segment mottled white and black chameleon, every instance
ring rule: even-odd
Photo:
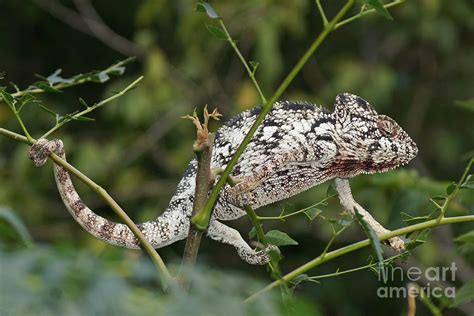
[[[418,150],[416,144],[394,120],[384,115],[379,115],[363,98],[347,93],[337,95],[333,112],[307,102],[294,102],[288,101],[276,103],[256,132],[231,174],[239,183],[234,187],[226,186],[221,191],[207,233],[210,238],[234,246],[242,259],[251,264],[265,264],[270,260],[266,250],[254,251],[244,240],[238,231],[219,222],[236,219],[246,214],[244,207],[248,205],[257,208],[287,198],[335,177],[341,205],[352,214],[357,210],[379,235],[387,231],[370,214],[354,201],[351,194],[348,179],[362,173],[383,172],[407,163],[416,156]],[[187,237],[194,196],[197,163],[194,158],[189,164],[165,212],[157,219],[137,225],[155,248],[160,248]],[[94,236],[109,243],[130,248],[139,248],[139,242],[126,225],[110,221],[96,214],[82,202],[74,187],[67,171],[56,164],[54,167],[56,182],[64,204],[78,223]],[[257,107],[237,115],[217,130],[213,152],[211,168],[224,168],[250,128],[262,108]],[[52,151],[65,158],[62,141],[41,139],[31,148],[30,156],[38,167],[43,165]],[[390,245],[397,250],[403,249],[403,241],[397,237],[389,240]]]

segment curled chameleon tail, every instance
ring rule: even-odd
[[[85,205],[79,196],[71,180],[69,173],[61,166],[54,164],[54,173],[57,186],[64,204],[75,220],[85,229],[95,237],[112,244],[135,249],[139,248],[139,242],[130,229],[126,225],[114,222],[100,216],[95,213]],[[159,248],[170,244],[187,236],[189,225],[189,220],[184,212],[169,207],[161,216],[154,220],[136,225],[150,242],[154,248]],[[29,156],[37,167],[45,164],[52,151],[65,160],[66,158],[63,144],[61,140],[53,140],[39,139],[31,148]]]

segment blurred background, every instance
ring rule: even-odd
[[[194,127],[180,117],[204,106],[217,107],[226,120],[245,109],[259,105],[259,98],[241,63],[227,42],[216,39],[206,30],[206,23],[215,23],[204,14],[195,12],[193,1],[142,0],[138,1],[40,0],[26,1],[0,0],[0,70],[6,74],[0,85],[13,82],[23,89],[37,80],[35,73],[46,77],[60,67],[64,77],[106,67],[129,56],[138,56],[123,75],[102,85],[90,83],[66,90],[60,94],[42,94],[39,99],[56,112],[64,114],[81,108],[79,97],[92,104],[121,89],[142,74],[146,77],[138,88],[92,114],[97,122],[71,122],[52,136],[63,139],[71,163],[106,189],[136,222],[153,219],[164,210],[193,153]],[[383,174],[358,177],[352,181],[354,198],[390,229],[404,226],[400,211],[415,216],[428,215],[433,209],[429,197],[445,194],[447,184],[459,179],[474,149],[474,25],[472,0],[422,0],[408,2],[390,9],[393,21],[375,13],[332,32],[281,99],[311,101],[331,109],[334,98],[340,92],[356,93],[369,101],[379,112],[393,117],[419,145],[419,156],[406,167]],[[160,287],[153,267],[144,253],[110,246],[91,237],[73,220],[61,202],[54,183],[51,163],[37,170],[27,158],[28,146],[0,137],[0,265],[0,315],[84,315],[185,314],[190,312],[240,314],[274,314],[282,311],[270,298],[252,309],[240,306],[239,300],[270,281],[266,268],[249,266],[242,262],[232,247],[204,238],[198,260],[203,267],[197,278],[195,295],[185,298],[178,293],[156,295]],[[212,1],[247,60],[258,61],[257,77],[266,96],[270,96],[323,27],[313,0],[278,1]],[[406,313],[407,305],[403,298],[381,299],[376,294],[379,283],[374,272],[367,270],[323,281],[319,284],[303,283],[295,290],[300,300],[298,311],[305,314],[356,315],[376,314],[399,315]],[[428,242],[415,250],[407,261],[398,263],[401,267],[449,266],[454,260],[459,269],[452,286],[460,287],[474,277],[474,245],[454,239],[474,228],[468,223],[433,229]],[[304,215],[284,222],[266,221],[264,230],[278,229],[286,232],[300,243],[283,249],[282,271],[287,272],[320,254],[331,237],[330,224],[318,219],[310,223]],[[294,211],[325,198],[326,184],[276,205],[266,207],[258,212],[265,215],[278,214],[282,207]],[[371,251],[364,249],[318,267],[312,274],[323,274],[367,264]],[[54,125],[52,118],[32,104],[23,113],[24,121],[34,137],[38,137]],[[78,191],[89,206],[103,216],[116,220],[113,213],[96,194],[76,180]],[[447,215],[465,215],[474,213],[474,196],[462,190]],[[334,248],[360,240],[365,234],[354,223],[334,242]],[[179,263],[184,246],[183,240],[159,251],[167,263]],[[19,126],[7,107],[0,102],[0,126],[18,132]],[[342,209],[335,198],[322,211],[326,217],[340,219]],[[240,230],[245,239],[252,225],[246,217],[228,224]],[[448,315],[474,314],[472,304],[446,309]],[[333,17],[344,1],[322,1],[328,16]],[[23,234],[33,245],[27,248],[10,221],[22,222],[27,230]],[[429,315],[428,310],[418,301],[418,315]],[[356,14],[360,7],[358,3],[350,14]]]

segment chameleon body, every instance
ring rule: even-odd
[[[256,208],[287,198],[328,180],[335,178],[342,206],[353,214],[357,210],[379,235],[387,231],[370,214],[354,201],[351,194],[348,179],[362,173],[383,172],[405,164],[415,157],[418,150],[416,144],[394,120],[384,115],[379,115],[368,102],[357,96],[344,92],[336,97],[333,112],[307,102],[277,102],[258,129],[231,174],[237,182],[235,187],[225,186],[220,193],[207,232],[210,238],[234,246],[242,259],[251,264],[265,264],[270,260],[266,250],[254,251],[244,240],[238,231],[221,223],[223,221],[236,219],[244,215],[246,204]],[[194,158],[189,164],[165,212],[156,219],[137,225],[145,236],[156,249],[187,237],[194,197],[197,162]],[[130,248],[139,248],[139,242],[126,225],[110,221],[96,214],[84,204],[75,190],[68,172],[62,167],[54,165],[55,179],[64,204],[78,223],[94,236],[109,243]],[[225,168],[235,151],[254,122],[261,109],[257,107],[241,113],[224,124],[216,133],[211,168]],[[43,165],[52,151],[65,158],[62,141],[41,139],[31,148],[30,156],[38,167]],[[399,250],[403,249],[403,240],[393,237],[389,242],[392,247]]]

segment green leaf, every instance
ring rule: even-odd
[[[455,105],[461,108],[468,110],[472,112],[474,112],[474,98],[470,98],[472,99],[464,100],[459,100],[454,102]]]
[[[298,242],[291,238],[290,236],[283,232],[276,230],[272,230],[267,232],[265,236],[268,243],[269,243],[276,246],[297,245],[298,245]]]
[[[416,217],[404,212],[401,212],[402,220],[406,223],[411,225],[412,224],[423,222],[429,219],[429,216],[418,216]]]
[[[411,240],[407,243],[406,248],[408,250],[412,250],[425,243],[428,239],[430,232],[431,234],[431,229],[425,229],[420,232],[417,235],[415,240]]]
[[[466,178],[466,179],[463,184],[462,184],[460,188],[470,189],[474,189],[474,180],[471,180],[472,176],[472,174],[469,174]]]
[[[370,225],[368,225],[368,224],[363,217],[355,207],[354,209],[355,213],[357,220],[358,220],[370,241],[372,247],[377,258],[378,262],[379,270],[381,270],[383,266],[383,262],[384,260],[383,255],[383,251],[379,237],[377,235]]]
[[[457,237],[455,240],[457,242],[471,243],[474,244],[474,230],[472,230],[468,232]]]
[[[88,104],[86,102],[83,98],[79,98],[79,102],[84,106],[87,108],[89,108]]]
[[[210,18],[214,19],[218,19],[220,18],[216,12],[210,4],[206,2],[197,2],[196,5],[195,10],[198,12],[206,12],[206,13]]]
[[[70,118],[73,120],[87,122],[94,122],[95,120],[94,118],[84,117],[86,116],[81,116],[77,117],[71,116]]]
[[[223,30],[222,29],[211,24],[206,24],[206,27],[207,29],[212,35],[218,39],[223,40],[227,40],[227,36]]]
[[[39,81],[31,85],[34,87],[40,89],[46,92],[57,93],[61,93],[62,91],[55,88],[50,85],[48,81]]]
[[[329,185],[326,192],[326,197],[333,196],[337,195],[338,194],[336,189],[331,185]]]
[[[7,104],[13,112],[14,111],[15,111],[14,99],[7,91],[6,93],[5,87],[1,87],[3,88],[0,88],[0,97],[2,98],[3,102]]]
[[[33,243],[32,238],[28,230],[21,220],[14,212],[9,209],[2,207],[0,207],[0,220],[2,220],[9,224],[15,231],[24,243],[28,246],[29,246]]]
[[[312,207],[304,211],[304,213],[308,218],[311,221],[313,221],[318,215],[322,213],[322,210],[319,209],[315,207]]]
[[[363,3],[371,7],[388,19],[393,20],[393,18],[388,11],[384,6],[383,2],[380,0],[361,0]]]
[[[451,195],[454,191],[456,188],[457,184],[454,182],[452,182],[446,189],[446,193],[449,195]]]
[[[471,280],[465,284],[459,289],[456,291],[456,295],[452,302],[450,306],[455,307],[474,300],[474,280]]]
[[[250,239],[254,239],[257,235],[257,233],[255,227],[251,227],[253,228],[250,230],[248,234],[249,238]]]
[[[249,63],[252,69],[252,74],[256,74],[255,73],[259,65],[259,62],[255,61],[249,61]]]
[[[56,118],[59,115],[56,113],[52,110],[41,104],[38,104],[41,109],[42,109],[49,114]]]
[[[108,73],[111,75],[119,76],[124,74],[124,73],[126,69],[126,67],[120,66],[115,66],[117,67],[113,67],[111,70],[110,69]]]

